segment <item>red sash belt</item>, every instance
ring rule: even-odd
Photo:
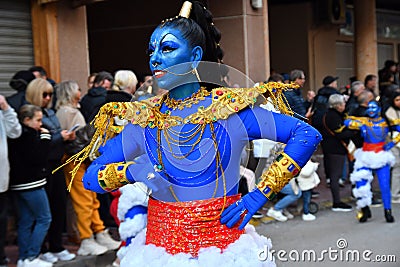
[[[223,249],[238,239],[245,230],[238,230],[237,227],[229,228],[219,222],[220,214],[224,204],[224,198],[215,198],[213,199],[192,201],[186,202],[164,202],[152,199],[149,199],[148,208],[148,219],[146,239],[146,244],[153,244],[160,247],[164,247],[169,254],[176,254],[182,252],[187,253],[191,253],[193,257],[197,257],[199,249],[202,248],[213,246]],[[240,199],[240,195],[226,197],[226,207]]]
[[[378,152],[383,151],[383,145],[385,144],[384,142],[374,143],[368,143],[364,142],[363,145],[362,150],[365,151],[369,151]]]

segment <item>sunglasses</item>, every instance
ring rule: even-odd
[[[44,97],[42,98],[50,97],[51,98],[53,94],[52,92],[43,92],[42,96]]]

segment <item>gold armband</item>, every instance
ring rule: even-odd
[[[117,189],[129,183],[130,183],[126,176],[126,171],[129,165],[134,164],[134,162],[120,162],[118,163],[113,163],[106,165],[106,167],[98,172],[98,180],[99,184],[104,190],[109,192]]]
[[[267,171],[263,173],[261,177],[261,181],[257,184],[257,188],[270,200],[274,198],[276,194],[280,192],[285,185],[289,183],[292,178],[298,175],[301,169],[298,164],[285,153],[281,153],[276,159]]]
[[[389,122],[391,126],[400,125],[400,119],[389,119]]]
[[[360,128],[363,124],[361,122],[352,120],[349,124],[348,127],[349,129],[356,130],[360,129]]]

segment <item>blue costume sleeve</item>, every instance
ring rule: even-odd
[[[286,144],[284,151],[290,157],[301,167],[305,165],[317,147],[322,138],[320,133],[314,128],[308,124],[300,120],[290,116],[268,111],[259,107],[255,107],[247,110],[240,116],[246,126],[249,137],[250,140],[259,139],[268,139]]]
[[[391,125],[391,130],[394,131],[400,132],[400,125],[393,125],[392,127]]]
[[[138,180],[134,177],[141,177],[141,179],[146,178],[149,172],[150,173],[155,171],[145,156],[138,159],[135,158],[145,153],[144,152],[140,145],[142,135],[140,135],[140,131],[138,131],[139,126],[135,126],[129,123],[122,132],[117,136],[109,141],[102,147],[98,150],[101,154],[88,168],[83,178],[83,182],[85,189],[100,193],[104,193],[110,191],[103,188],[99,183],[99,172],[105,169],[108,164],[121,162],[121,165],[125,164],[125,161],[130,161],[135,162],[135,164],[131,164],[127,167],[126,176],[127,180],[132,183]]]
[[[396,144],[400,142],[400,135],[397,135],[394,139],[385,144],[383,148],[386,152],[387,151],[394,147]],[[400,132],[400,125],[394,125],[390,127],[392,131],[395,131]]]

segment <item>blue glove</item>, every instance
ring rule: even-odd
[[[257,188],[250,192],[240,199],[231,205],[226,209],[224,211],[221,215],[220,223],[228,225],[227,227],[231,228],[241,219],[241,215],[245,213],[243,220],[239,227],[239,230],[242,230],[250,220],[255,213],[268,201],[268,198]]]
[[[385,144],[384,143],[383,149],[386,151],[390,150],[392,148],[396,145],[393,141],[391,141],[389,142]]]

